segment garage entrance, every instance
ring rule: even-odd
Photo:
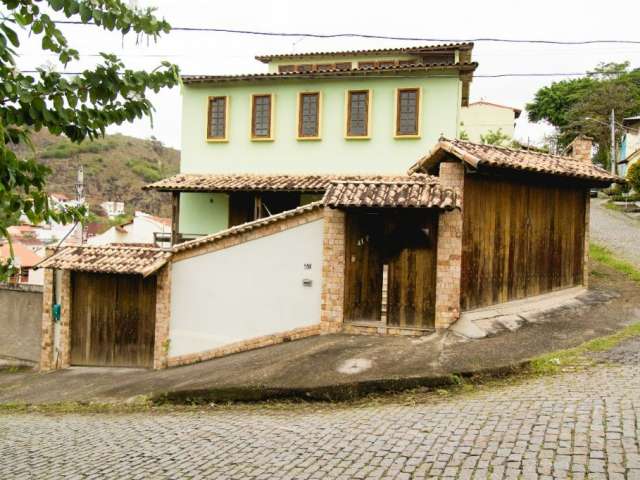
[[[71,281],[72,294],[70,331],[71,345],[71,365],[123,367],[152,367],[155,329],[156,293],[156,276],[152,275],[146,278],[141,275],[72,272]]]
[[[383,324],[388,326],[424,330],[434,329],[435,323],[436,250],[438,213],[431,209],[390,209],[368,210],[347,210],[346,220],[345,277],[345,321]]]

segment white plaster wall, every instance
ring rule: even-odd
[[[170,357],[205,351],[236,342],[320,323],[323,220],[319,220],[219,251],[175,262],[172,267],[171,292]],[[311,279],[312,286],[303,286],[303,279]]]

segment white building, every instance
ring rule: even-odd
[[[106,213],[109,218],[112,218],[126,214],[125,213],[125,207],[124,202],[106,201],[99,204]]]
[[[496,132],[499,130],[510,138],[514,138],[515,128],[515,123],[521,113],[520,109],[488,102],[482,100],[470,104],[466,107],[462,107],[460,112],[461,130],[467,133],[468,139],[473,142],[480,143],[482,135],[486,135],[490,131]]]
[[[157,217],[143,212],[136,211],[132,220],[127,223],[112,227],[102,234],[92,237],[87,240],[87,244],[94,245],[125,244],[140,244],[165,246],[163,241],[157,241],[160,239],[166,239],[166,243],[170,243],[171,225],[171,220],[166,218]]]

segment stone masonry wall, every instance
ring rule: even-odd
[[[70,325],[72,310],[71,272],[68,270],[62,270],[60,291],[61,299],[61,309],[60,332],[60,361],[59,368],[68,368],[71,362],[70,339]]]
[[[54,368],[54,321],[52,313],[52,308],[54,300],[54,269],[45,269],[44,275],[43,294],[42,319],[41,352],[40,363],[39,367],[41,371],[47,371]]]
[[[335,332],[340,331],[343,325],[344,303],[345,244],[345,211],[325,207],[324,212],[323,266],[322,273],[323,282],[321,298],[321,324],[323,333]]]
[[[156,295],[156,312],[155,325],[154,348],[154,354],[153,369],[167,368],[168,364],[169,336],[171,312],[171,262],[157,272]]]
[[[447,328],[457,321],[460,315],[462,240],[463,216],[461,209],[455,209],[451,211],[441,212],[439,219],[437,249],[436,298],[435,326],[438,330]],[[464,165],[460,162],[441,162],[439,176],[442,188],[452,188],[457,191],[459,203],[463,207]]]

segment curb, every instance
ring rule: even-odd
[[[411,377],[373,380],[333,385],[291,388],[283,387],[270,387],[258,385],[235,387],[207,388],[167,392],[151,396],[150,400],[157,404],[181,404],[228,403],[232,402],[243,403],[252,403],[276,400],[329,401],[335,402],[355,400],[371,394],[382,393],[396,393],[421,387],[431,389],[454,386],[460,384],[458,378],[486,377],[493,378],[502,378],[524,371],[530,366],[531,362],[527,360],[512,365],[472,371],[459,372],[441,376]]]

